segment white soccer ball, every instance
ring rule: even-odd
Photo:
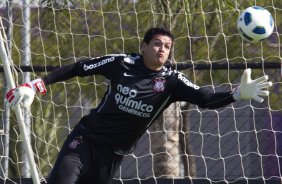
[[[264,40],[272,34],[274,27],[274,21],[272,16],[269,11],[261,7],[257,6],[253,6],[244,10],[240,15],[237,22],[237,27],[239,32],[244,39],[251,42],[256,42]]]

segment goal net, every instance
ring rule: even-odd
[[[262,103],[251,101],[241,101],[216,110],[201,109],[194,105],[181,102],[171,105],[143,136],[134,152],[126,156],[115,177],[116,183],[140,183],[144,182],[155,183],[174,183],[174,181],[205,181],[209,183],[222,181],[227,183],[237,181],[281,181],[282,173],[282,150],[281,53],[280,42],[282,15],[282,7],[279,0],[267,1],[235,1],[231,0],[221,1],[201,1],[186,0],[178,1],[160,0],[154,1],[146,0],[90,1],[82,0],[62,1],[35,0],[26,5],[21,1],[1,0],[0,5],[0,16],[2,17],[7,39],[6,43],[10,50],[14,77],[19,85],[28,79],[32,80],[45,75],[57,67],[73,63],[83,58],[101,56],[107,54],[139,52],[143,36],[147,29],[154,26],[161,26],[169,28],[175,36],[175,44],[173,50],[173,56],[180,70],[189,76],[194,83],[215,92],[231,90],[238,85],[244,68],[251,67],[253,76],[269,75],[273,85],[270,89],[270,96]],[[53,166],[58,153],[66,137],[82,116],[88,113],[90,109],[97,106],[107,87],[107,81],[101,75],[81,78],[75,78],[48,86],[46,96],[37,96],[31,107],[30,113],[25,112],[26,123],[30,133],[31,142],[37,167],[42,180],[47,177]],[[24,178],[30,178],[30,171],[20,137],[20,132],[14,113],[6,108],[3,99],[1,105],[0,158],[1,162],[0,173],[0,182],[25,183]],[[238,33],[236,26],[237,18],[242,10],[253,5],[262,6],[271,12],[275,20],[275,31],[269,38],[261,43],[253,44],[244,41]],[[0,81],[2,100],[7,88],[2,67]],[[31,10],[26,18],[26,8]]]

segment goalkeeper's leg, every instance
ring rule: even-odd
[[[113,177],[121,162],[123,157],[114,153],[113,153],[111,149],[100,144],[95,143],[82,136],[77,130],[74,130],[68,137],[59,155],[52,171],[48,179],[48,184],[90,184],[88,183],[103,184],[110,183]]]

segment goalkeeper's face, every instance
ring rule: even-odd
[[[154,70],[160,70],[162,67],[166,62],[167,61],[170,54],[171,48],[173,44],[173,43],[170,37],[163,35],[155,35],[151,41],[147,44],[148,43],[143,43],[142,47],[142,51],[144,63],[149,69]]]

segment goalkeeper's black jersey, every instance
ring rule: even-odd
[[[185,101],[197,105],[202,108],[219,108],[234,102],[234,100],[230,92],[214,93],[207,91],[192,83],[184,74],[173,69],[169,66],[165,66],[159,71],[154,71],[147,68],[144,64],[141,55],[135,54],[125,55],[127,54],[117,54],[115,55],[107,55],[102,57],[86,59],[80,61],[74,64],[62,67],[52,72],[48,75],[43,77],[43,81],[47,84],[65,80],[75,76],[80,76],[103,75],[110,81],[106,92],[100,104],[90,112],[87,116],[83,117],[78,126],[79,126],[83,134],[95,141],[110,145],[115,151],[128,152],[147,129],[162,112],[167,107],[172,103],[178,101]]]

